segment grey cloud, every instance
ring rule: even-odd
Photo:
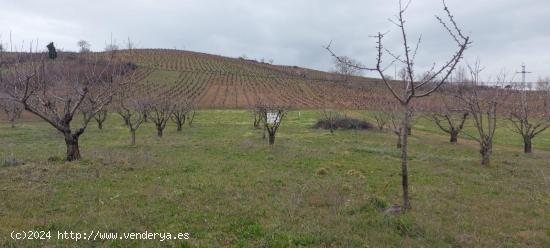
[[[368,65],[373,63],[375,58],[375,41],[369,36],[381,31],[389,31],[385,46],[392,49],[400,49],[400,40],[394,26],[386,20],[395,15],[397,10],[397,1],[366,0],[330,1],[326,0],[278,1],[244,0],[239,1],[193,0],[178,1],[174,0],[155,1],[151,0],[132,1],[128,0],[112,1],[103,0],[87,1],[54,0],[50,1],[32,1],[28,0],[8,1],[1,0],[0,5],[0,33],[5,44],[10,31],[17,44],[38,38],[42,46],[52,40],[65,49],[76,50],[76,41],[83,39],[90,40],[93,50],[102,50],[112,34],[120,44],[129,36],[142,47],[155,48],[178,48],[236,57],[245,54],[253,58],[275,59],[275,63],[304,66],[329,71],[331,59],[322,47],[332,40],[335,50],[340,54],[353,57]],[[487,66],[486,75],[496,74],[504,67],[513,73],[524,61],[535,74],[530,75],[529,80],[550,76],[550,33],[547,27],[550,22],[550,2],[545,0],[446,0],[464,31],[471,34],[474,44],[465,56],[470,62],[478,58]],[[411,39],[416,39],[421,32],[423,39],[418,63],[419,67],[428,67],[433,61],[441,63],[450,56],[454,45],[434,18],[434,14],[443,15],[440,0],[414,0],[407,15]]]

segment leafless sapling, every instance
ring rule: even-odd
[[[413,99],[428,96],[439,89],[439,87],[445,83],[462,58],[465,51],[471,42],[469,37],[463,34],[462,30],[458,26],[444,0],[443,1],[444,10],[448,18],[448,22],[437,16],[437,19],[448,33],[457,46],[455,53],[451,56],[449,60],[438,66],[434,64],[424,77],[417,79],[416,74],[415,61],[421,38],[419,38],[415,46],[411,48],[411,45],[405,24],[405,14],[411,2],[410,0],[405,3],[401,0],[399,2],[399,11],[395,20],[390,21],[397,26],[401,37],[403,50],[401,55],[386,49],[383,44],[385,34],[379,33],[375,36],[377,45],[377,54],[376,65],[373,67],[367,67],[348,64],[357,68],[357,69],[377,72],[388,89],[397,101],[402,107],[404,116],[402,125],[404,132],[402,133],[401,164],[402,185],[403,193],[403,202],[402,209],[407,210],[411,208],[409,197],[408,168],[408,128],[411,122],[410,113],[410,104]],[[407,76],[401,81],[401,86],[398,87],[395,83],[386,78],[385,70],[392,66],[396,62],[402,64],[406,69]],[[333,52],[330,43],[326,48],[333,57],[344,63],[346,62]],[[390,56],[393,61],[384,67],[383,60],[386,56]]]

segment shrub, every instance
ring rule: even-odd
[[[328,174],[328,170],[325,168],[320,168],[316,171],[316,175],[321,176],[327,175]]]
[[[361,120],[345,116],[337,116],[332,118],[328,117],[324,117],[318,120],[314,127],[318,129],[322,128],[323,129],[352,129],[365,130],[373,128],[373,125],[364,120]]]

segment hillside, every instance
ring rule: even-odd
[[[273,65],[252,60],[239,59],[186,51],[155,49],[130,50],[120,51],[122,57],[137,64],[139,68],[137,77],[140,91],[145,92],[155,91],[161,94],[166,94],[173,97],[190,99],[201,108],[249,108],[259,101],[288,105],[298,108],[314,109],[329,106],[341,108],[356,108],[359,103],[365,101],[378,84],[378,79],[356,77],[346,82],[342,81],[340,75],[300,67]],[[371,89],[358,91],[358,87],[364,89]]]

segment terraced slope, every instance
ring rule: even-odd
[[[362,78],[355,78],[349,82],[340,81],[340,76],[335,74],[297,67],[272,65],[251,60],[239,59],[186,51],[154,49],[142,49],[144,50],[120,51],[122,57],[136,63],[139,67],[137,78],[139,82],[137,87],[139,92],[154,92],[178,99],[186,99],[191,100],[201,108],[249,108],[259,101],[291,106],[298,108],[314,109],[329,106],[343,108],[355,108],[361,101],[367,101],[380,86],[376,79]]]

